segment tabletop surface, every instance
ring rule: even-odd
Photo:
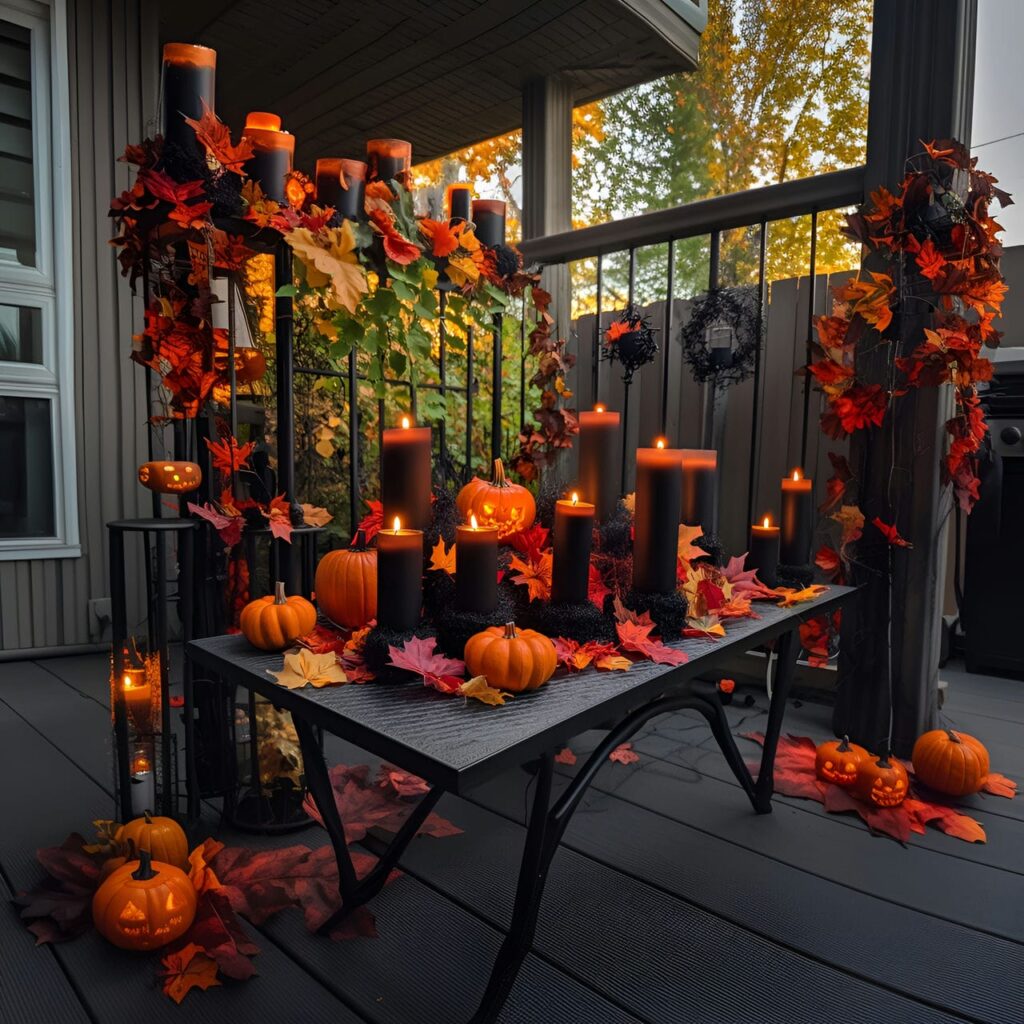
[[[240,635],[212,637],[189,643],[191,660],[234,684],[249,688],[317,725],[454,792],[461,792],[507,768],[560,746],[579,733],[623,714],[657,696],[663,688],[711,672],[719,661],[796,628],[803,621],[839,607],[854,593],[852,588],[833,586],[818,598],[784,610],[766,601],[753,604],[759,618],[728,620],[725,639],[684,639],[670,646],[686,651],[690,660],[677,668],[640,660],[628,672],[589,670],[556,678],[538,690],[515,696],[499,708],[437,692],[418,683],[366,684],[292,690],[279,686],[269,672],[281,670],[284,656],[257,651]]]

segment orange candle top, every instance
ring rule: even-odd
[[[680,460],[681,450],[668,448],[664,438],[657,438],[653,447],[637,449],[637,465],[657,466],[678,465]]]
[[[383,439],[385,444],[410,444],[421,443],[425,440],[429,445],[431,441],[431,430],[430,426],[422,427],[414,426],[409,416],[402,416],[399,427],[386,428],[383,432]]]
[[[810,492],[813,488],[813,480],[809,478],[805,478],[799,468],[795,468],[790,475],[782,480],[782,491],[791,491]]]
[[[411,159],[412,151],[412,144],[404,140],[389,138],[367,140],[367,154],[373,154],[380,156]]]
[[[285,150],[294,155],[295,143],[295,136],[280,128],[280,118],[265,112],[251,112],[247,117],[242,136],[251,142],[256,152],[265,152],[273,150]]]
[[[388,548],[399,548],[407,546],[406,539],[411,538],[417,543],[422,543],[422,535],[424,531],[402,527],[400,517],[395,516],[391,528],[378,530],[378,536]]]
[[[684,469],[698,469],[713,470],[717,469],[717,450],[680,449],[680,457]]]
[[[468,540],[472,538],[479,538],[479,543],[496,541],[498,536],[498,525],[479,525],[475,515],[471,515],[469,523],[456,525],[457,541]]]
[[[779,534],[780,526],[772,524],[770,515],[765,515],[761,523],[752,525],[751,530],[751,535],[763,536],[768,537]]]
[[[614,427],[619,425],[620,421],[620,414],[614,411],[610,411],[603,405],[597,404],[592,411],[586,410],[578,413],[578,419],[581,426],[586,425],[592,425],[596,426],[605,425],[609,427]]]
[[[146,681],[146,672],[144,668],[138,668],[126,667],[123,671],[123,677],[122,682],[123,688],[126,693],[133,691],[137,693],[144,689],[148,691],[148,685]]]
[[[474,199],[472,203],[472,210],[474,218],[478,211],[487,213],[496,214],[504,217],[506,214],[506,203],[500,200],[478,199]]]
[[[339,159],[340,178],[340,182],[343,188],[347,188],[347,179],[352,179],[358,181],[364,181],[367,173],[367,164],[360,160],[345,158]]]
[[[556,515],[585,518],[583,517],[593,517],[595,509],[594,504],[580,500],[579,496],[577,492],[572,492],[571,497],[567,499],[561,499],[556,502]]]
[[[163,62],[167,64],[185,65],[189,64],[201,67],[215,68],[217,55],[214,49],[196,44],[178,43],[173,42],[164,44],[163,51]]]
[[[258,129],[272,131],[281,131],[281,120],[280,116],[269,112],[261,111],[251,111],[246,116],[245,129]]]

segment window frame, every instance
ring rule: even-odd
[[[0,0],[0,18],[31,30],[32,146],[35,193],[36,267],[23,267],[0,259],[0,302],[41,309],[42,323],[42,363],[0,362],[0,394],[11,397],[48,399],[51,411],[51,461],[53,477],[54,533],[47,537],[0,537],[0,561],[80,557],[75,419],[72,226],[71,191],[71,132],[66,0]]]

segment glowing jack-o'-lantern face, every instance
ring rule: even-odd
[[[907,771],[899,761],[885,756],[876,759],[868,758],[861,762],[858,768],[856,787],[857,794],[864,800],[879,808],[891,808],[900,805],[908,794],[909,779]]]
[[[865,748],[849,742],[848,738],[844,736],[841,740],[832,740],[821,743],[816,749],[815,771],[819,779],[844,787],[852,786],[856,782],[858,765],[870,756]]]
[[[140,483],[147,488],[158,493],[185,493],[193,491],[198,488],[202,481],[202,470],[197,464],[189,462],[151,461],[141,465],[138,470],[138,478]]]
[[[132,861],[116,869],[100,886],[93,899],[93,919],[98,931],[111,943],[121,948],[137,950],[152,950],[171,943],[185,933],[191,925],[196,911],[196,893],[191,881],[183,871],[171,865],[151,861],[148,851],[142,851],[139,861]]]

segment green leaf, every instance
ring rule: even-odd
[[[296,288],[294,284],[285,284],[278,288],[275,293],[275,297],[294,297],[296,294]]]
[[[432,338],[428,333],[419,323],[414,321],[409,327],[407,333],[408,346],[414,360],[426,360],[430,358],[432,353]]]
[[[408,362],[407,358],[404,352],[397,350],[393,350],[389,353],[388,362],[391,369],[398,377],[402,377],[405,373]]]
[[[416,299],[420,292],[416,287],[406,281],[396,278],[391,282],[391,287],[398,298],[404,302],[411,302]]]

